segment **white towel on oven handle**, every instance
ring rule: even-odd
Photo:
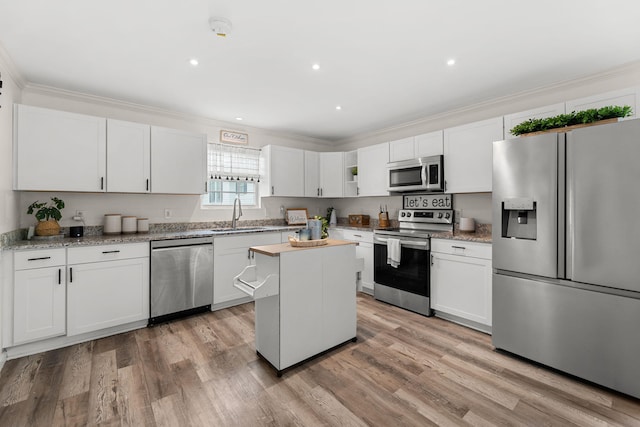
[[[401,244],[399,239],[391,238],[387,238],[387,263],[396,269],[400,265],[401,259]]]

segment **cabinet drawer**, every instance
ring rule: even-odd
[[[491,244],[464,241],[460,240],[454,240],[432,239],[431,242],[431,251],[434,252],[472,257],[492,260],[492,248]]]
[[[16,251],[14,255],[14,266],[15,270],[20,270],[65,265],[65,248],[58,248],[56,249],[44,249],[24,251]]]
[[[343,232],[344,240],[373,243],[373,233],[369,231],[360,231],[344,229]]]
[[[68,248],[68,264],[76,264],[93,262],[108,261],[132,258],[149,257],[149,243],[133,243],[129,244],[104,245],[96,246]]]
[[[268,245],[281,243],[281,234],[271,232],[267,233],[261,232],[263,233],[256,233],[232,236],[223,236],[214,238],[214,250],[217,252],[221,250],[240,248],[248,248],[254,246]]]

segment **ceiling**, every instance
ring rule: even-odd
[[[327,0],[314,2],[290,0],[133,0],[0,0],[0,42],[28,82],[108,97],[231,122],[241,128],[245,125],[331,140],[338,140],[514,93],[584,76],[640,60],[640,1],[623,0],[612,3],[599,0],[440,0]],[[227,37],[217,37],[209,27],[208,18],[220,16],[231,20],[233,27]],[[190,58],[198,58],[198,67],[189,65]],[[453,67],[445,64],[451,57],[457,61]],[[321,65],[319,70],[312,70],[313,63]]]

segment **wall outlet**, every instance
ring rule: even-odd
[[[167,208],[165,208],[164,211],[164,218],[167,219],[171,218],[173,216],[172,214],[172,210]]]
[[[459,223],[461,215],[461,210],[454,210],[454,219],[455,223]]]

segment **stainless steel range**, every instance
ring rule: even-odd
[[[453,225],[453,209],[401,209],[399,213],[399,228],[379,230],[374,230],[374,295],[376,299],[428,316],[434,315],[430,305],[430,237],[433,232],[452,231]],[[437,196],[419,196],[420,198],[435,197],[441,199],[445,198],[449,201],[445,206],[451,208],[450,195],[441,195]],[[416,195],[406,196],[402,206],[407,206],[407,197],[414,199]]]

